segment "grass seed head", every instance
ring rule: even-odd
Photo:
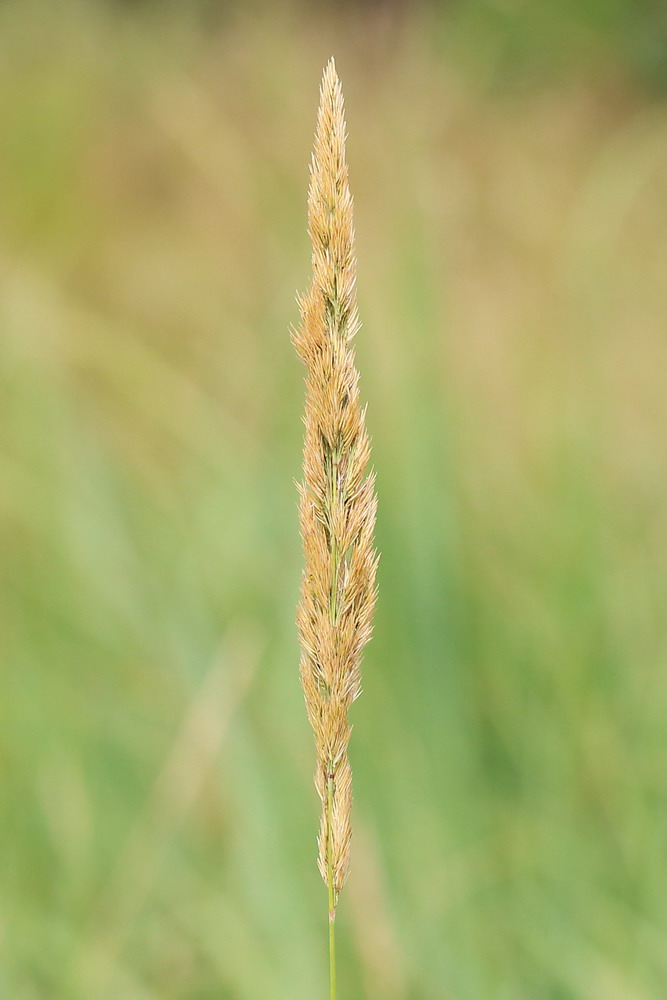
[[[300,519],[305,561],[297,620],[302,650],[300,670],[308,715],[315,737],[317,762],[316,783],[322,806],[319,840],[319,868],[326,882],[330,873],[337,896],[349,871],[352,789],[347,751],[350,735],[348,709],[361,691],[360,666],[362,649],[371,637],[377,558],[373,543],[376,503],[373,475],[366,472],[371,447],[365,426],[365,411],[361,409],[352,340],[359,328],[356,300],[353,212],[345,153],[345,122],[342,90],[332,58],[324,71],[310,173],[308,228],[312,246],[312,279],[307,293],[299,299],[301,322],[291,338],[307,369],[303,482],[300,488]]]

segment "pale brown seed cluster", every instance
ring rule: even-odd
[[[373,474],[366,473],[370,447],[358,390],[358,378],[351,341],[359,327],[356,303],[353,209],[345,157],[345,123],[342,91],[332,59],[324,71],[311,169],[308,208],[309,233],[312,243],[312,280],[309,290],[299,301],[302,325],[291,333],[294,345],[307,367],[304,460],[304,481],[300,488],[300,516],[305,562],[297,620],[302,648],[301,675],[308,715],[315,734],[317,760],[316,783],[322,804],[319,844],[319,868],[326,883],[330,875],[336,898],[348,874],[351,832],[351,775],[347,752],[350,733],[347,710],[360,692],[360,663],[362,651],[371,636],[377,559],[373,543],[376,503]]]

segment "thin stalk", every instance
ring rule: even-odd
[[[335,779],[333,764],[328,765],[326,814],[327,818],[327,867],[330,977],[330,1000],[336,1000],[335,920],[337,897],[334,881],[333,856],[333,827],[332,820]],[[332,625],[336,624],[338,613],[338,582],[341,560],[332,525],[330,535],[331,541],[330,548],[332,560],[332,578],[330,600],[330,618]],[[332,508],[337,486],[338,474],[338,456],[333,456],[329,467]]]
[[[336,894],[334,885],[333,862],[332,827],[333,786],[334,788],[333,776],[329,774],[327,785],[327,861],[329,916],[329,953],[330,975],[330,1000],[336,1000],[336,976],[335,943]]]

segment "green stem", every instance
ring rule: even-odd
[[[332,811],[334,782],[333,775],[329,773],[327,783],[327,870],[329,913],[329,949],[330,971],[330,1000],[336,1000],[336,974],[335,951],[335,927],[336,905],[336,895],[334,883],[332,837]]]
[[[330,519],[330,550],[332,562],[332,575],[329,612],[332,625],[336,625],[338,614],[338,588],[341,565],[341,554],[338,547],[338,542],[333,530],[333,525]],[[340,455],[336,448],[330,455],[328,466],[329,513],[330,517],[337,498]]]
[[[332,822],[334,787],[334,775],[333,764],[329,761],[327,777],[327,802],[326,806],[327,826],[327,874],[328,896],[330,986],[330,1000],[336,1000],[335,920],[336,913],[337,895],[335,887],[333,861],[333,837]],[[336,625],[338,614],[338,589],[341,564],[341,556],[335,536],[331,525],[330,546],[332,562],[332,576],[330,598],[330,616],[332,624]],[[330,509],[333,510],[338,487],[338,471],[340,456],[336,450],[331,454],[328,469]]]

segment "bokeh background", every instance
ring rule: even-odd
[[[300,476],[303,375],[287,334],[310,269],[305,217],[307,171],[322,66],[335,53],[347,100],[351,182],[356,201],[361,329],[357,349],[379,490],[380,599],[351,746],[356,791],[352,872],[338,911],[340,1000],[664,1000],[667,977],[666,823],[667,819],[667,20],[664,4],[629,0],[454,0],[449,3],[129,3],[20,0],[0,4],[0,481],[2,690],[0,704],[0,996],[9,1000],[311,1000],[327,996],[326,893],[315,868],[317,814],[312,743],[298,681],[294,617],[301,563],[294,480]]]

